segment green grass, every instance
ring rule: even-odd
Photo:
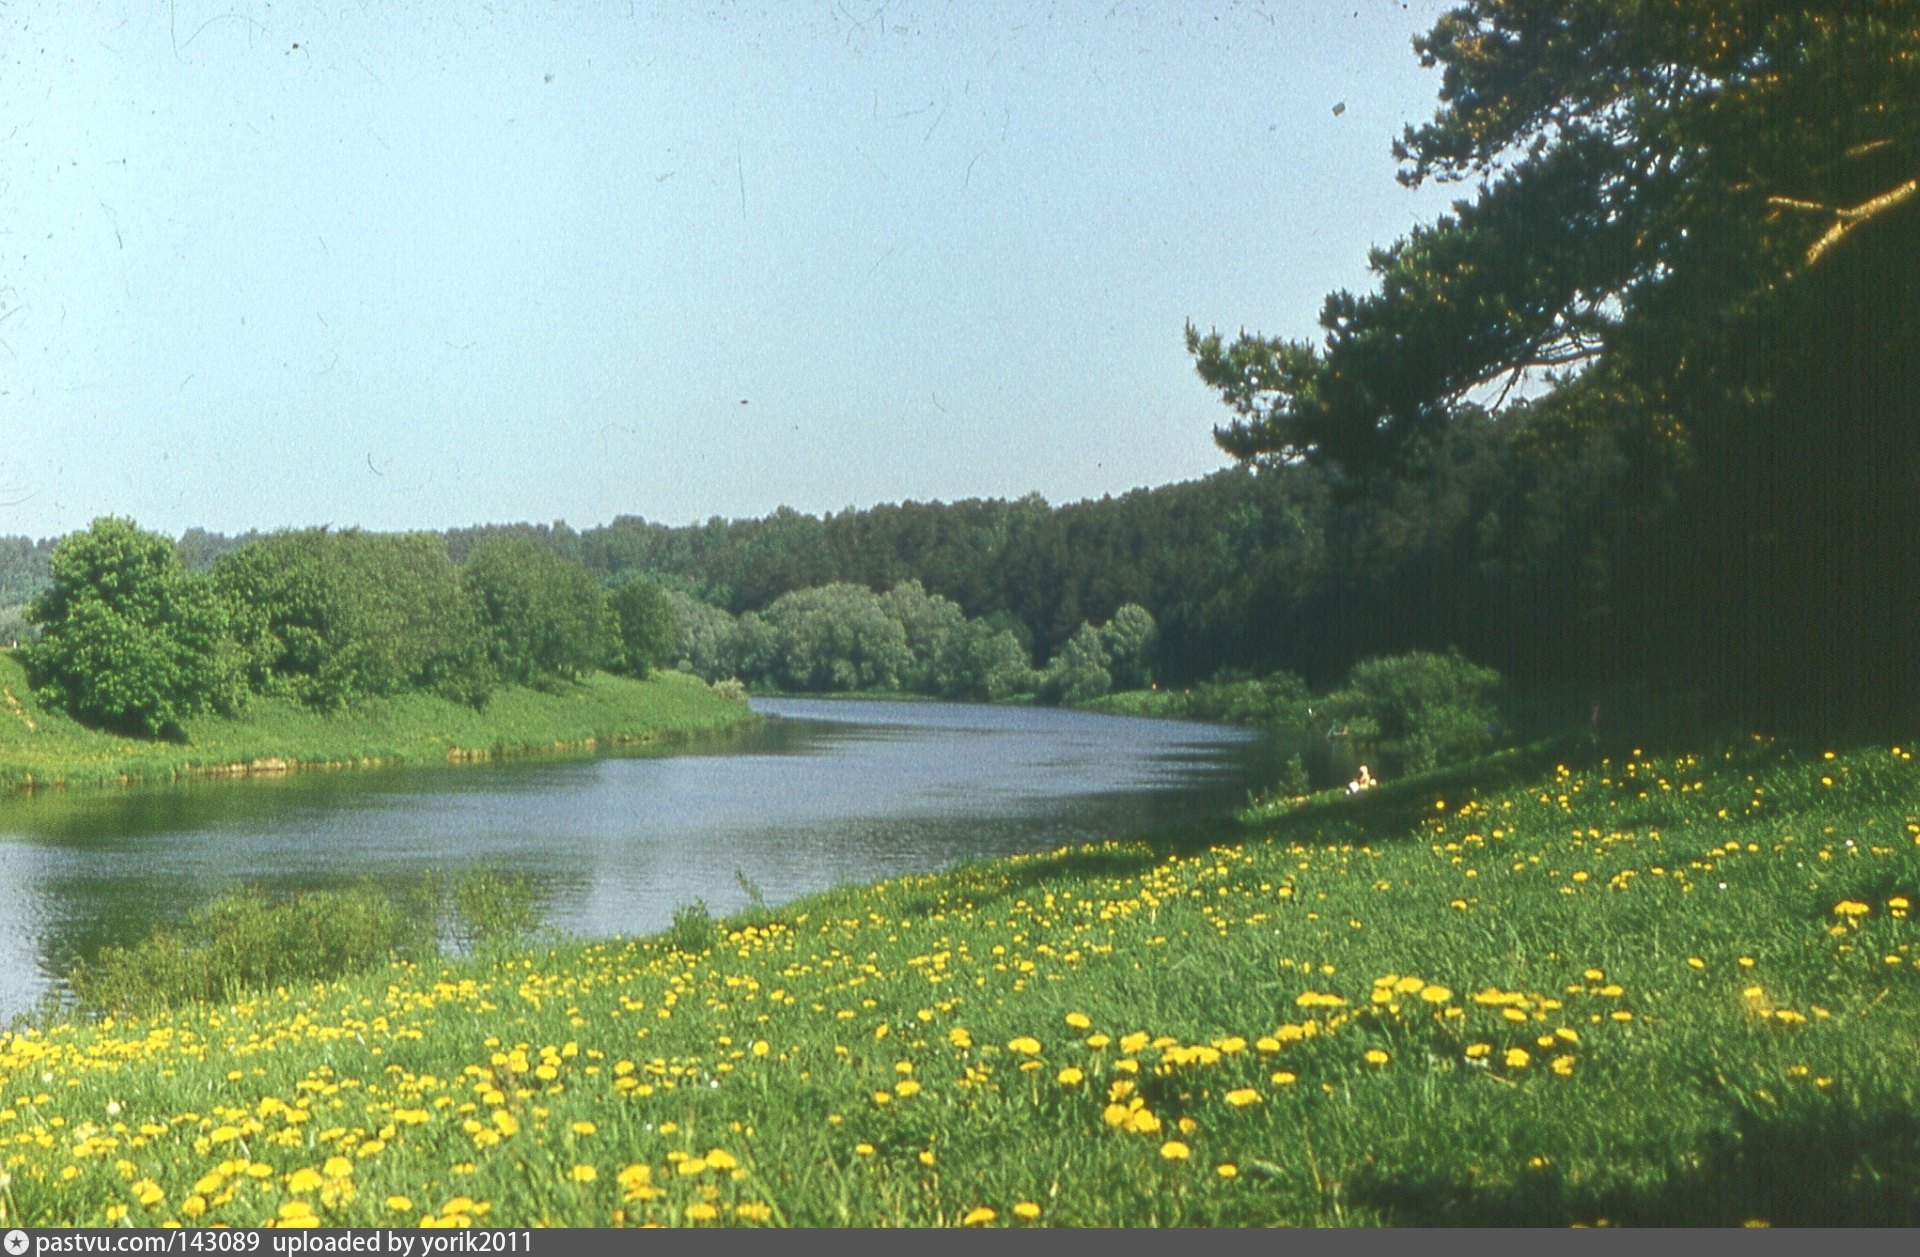
[[[1709,754],[1552,760],[1549,746],[1349,800],[1318,800],[1206,847],[1171,850],[1118,841],[839,890],[702,927],[691,909],[674,933],[404,966],[134,1021],[52,1024],[0,1043],[0,1200],[7,1225],[308,1222],[351,1224],[1225,1225],[1920,1224],[1920,845],[1920,774],[1907,747],[1819,753],[1754,741]]]
[[[82,787],[161,781],[205,773],[276,772],[298,767],[447,762],[682,737],[723,729],[753,718],[743,704],[727,701],[696,679],[667,671],[640,682],[603,673],[547,691],[520,687],[503,687],[480,710],[421,693],[367,702],[345,713],[321,714],[282,700],[257,699],[239,718],[207,717],[189,722],[185,742],[133,739],[88,729],[59,714],[42,710],[31,693],[22,667],[10,652],[0,652],[0,788]]]

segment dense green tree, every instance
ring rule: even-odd
[[[935,674],[938,687],[934,692],[943,697],[960,700],[1000,702],[1018,695],[1034,693],[1041,680],[1018,636],[1010,628],[996,628],[989,620],[969,620],[944,640],[944,652]]]
[[[22,536],[0,537],[0,606],[22,606],[45,588],[50,580],[50,559],[54,546],[52,542],[37,542]]]
[[[49,587],[30,604],[30,618],[41,627],[40,640],[25,649],[25,659],[44,701],[83,721],[130,733],[179,738],[184,720],[213,709],[231,709],[242,699],[237,658],[227,638],[227,620],[220,602],[204,582],[182,569],[170,540],[139,529],[131,520],[97,518],[85,532],[70,535],[52,552]]]
[[[1101,627],[1101,640],[1114,689],[1142,689],[1151,682],[1151,657],[1156,638],[1156,624],[1150,612],[1136,603],[1127,603],[1118,608],[1109,622]]]
[[[1400,141],[1403,182],[1479,180],[1476,197],[1371,258],[1378,291],[1328,297],[1319,342],[1187,333],[1201,375],[1236,412],[1217,438],[1236,457],[1280,469],[1311,460],[1367,483],[1384,471],[1430,469],[1460,430],[1488,422],[1475,400],[1500,400],[1518,380],[1544,372],[1560,389],[1531,432],[1573,421],[1583,452],[1613,446],[1638,472],[1620,477],[1575,605],[1590,622],[1610,617],[1618,633],[1588,640],[1623,674],[1709,696],[1748,720],[1840,718],[1866,712],[1909,722],[1920,684],[1920,366],[1920,32],[1912,0],[1473,0],[1449,12],[1416,47],[1443,75],[1438,113]],[[1661,544],[1635,550],[1620,519],[1655,519]],[[1480,533],[1512,538],[1515,519],[1500,513]]]
[[[931,695],[945,692],[948,687],[943,665],[949,660],[951,639],[965,626],[965,615],[956,603],[937,595],[929,595],[918,580],[900,582],[880,597],[883,612],[902,625],[911,659],[900,678],[902,688]]]
[[[1452,11],[1415,44],[1425,64],[1442,68],[1441,109],[1396,146],[1406,184],[1481,178],[1478,198],[1371,258],[1379,292],[1330,295],[1321,314],[1324,344],[1243,335],[1231,343],[1188,329],[1201,374],[1239,414],[1220,434],[1221,445],[1243,459],[1331,458],[1358,471],[1406,457],[1456,415],[1470,391],[1524,372],[1624,354],[1647,391],[1673,388],[1681,374],[1727,364],[1723,332],[1828,262],[1853,233],[1893,230],[1912,238],[1920,195],[1920,29],[1910,0],[1554,0],[1475,0]]]
[[[913,668],[914,659],[905,627],[889,614],[881,599],[863,586],[837,583],[785,594],[769,607],[764,618],[776,636],[776,660],[772,680],[786,688],[829,692],[897,688]]]
[[[1064,704],[1081,703],[1109,692],[1113,686],[1103,634],[1092,625],[1083,624],[1049,663],[1040,680],[1039,697],[1045,701]]]
[[[307,529],[276,532],[220,555],[212,569],[212,582],[227,604],[253,689],[327,710],[361,700],[419,688],[467,703],[483,701],[495,678],[474,603],[462,587],[442,539],[434,534],[376,534],[350,530]]]
[[[635,575],[614,588],[607,598],[617,626],[621,669],[630,675],[644,678],[654,669],[672,662],[679,643],[679,630],[672,601],[657,583]]]
[[[503,680],[523,684],[574,678],[611,660],[619,646],[615,619],[603,590],[585,568],[527,537],[506,535],[489,538],[475,546],[460,569],[460,579],[477,603],[492,663]]]
[[[734,650],[734,640],[738,630],[734,617],[721,608],[681,591],[668,589],[665,593],[675,621],[676,644],[673,666],[709,681],[740,677]]]

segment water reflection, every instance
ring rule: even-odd
[[[666,926],[675,907],[698,898],[722,914],[748,903],[743,877],[774,903],[833,885],[939,868],[964,859],[1125,835],[1157,835],[1218,819],[1272,776],[1273,747],[1236,730],[1038,709],[907,703],[758,700],[767,724],[691,752],[531,760],[465,767],[298,774],[267,780],[214,780],[141,791],[21,797],[0,807],[0,1017],[24,1009],[74,957],[137,938],[240,880],[282,891],[340,885],[367,876],[394,885],[485,864],[529,874],[539,886],[547,920],[582,936],[648,932]]]

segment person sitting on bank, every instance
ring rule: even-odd
[[[1363,764],[1359,766],[1356,778],[1347,784],[1347,793],[1356,794],[1364,790],[1372,788],[1378,784],[1377,780],[1372,776],[1367,765]]]

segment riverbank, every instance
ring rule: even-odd
[[[645,1222],[753,1225],[1916,1225],[1920,1216],[1920,1081],[1910,1066],[1920,1031],[1920,775],[1906,746],[1820,754],[1755,741],[1713,754],[1461,769],[1443,796],[1388,791],[1279,816],[1257,837],[1174,851],[1117,841],[837,891],[715,923],[689,909],[667,934],[407,966],[135,1022],[54,1025],[0,1044],[0,1136],[15,1147],[0,1194],[8,1224],[630,1225]]]
[[[18,660],[0,651],[0,789],[82,788],[162,782],[195,776],[265,774],[311,769],[458,762],[625,743],[668,741],[718,731],[757,719],[743,703],[726,699],[693,677],[665,671],[641,681],[601,673],[546,691],[522,687],[503,687],[479,710],[422,693],[369,702],[343,713],[324,715],[282,700],[256,699],[240,718],[208,717],[187,722],[187,741],[178,743],[121,737],[82,727],[65,716],[43,710],[34,699]]]

